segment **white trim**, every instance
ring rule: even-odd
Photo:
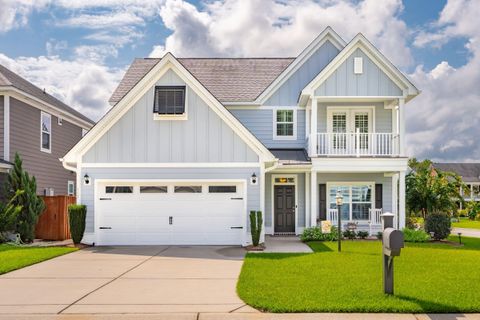
[[[52,118],[51,114],[41,111],[40,124],[40,150],[43,152],[47,153],[51,153],[52,151],[52,129],[53,127]],[[49,137],[49,149],[43,148],[43,132],[44,134],[43,127],[43,118],[44,116],[50,119],[50,132],[47,132]]]
[[[67,111],[54,106],[43,101],[29,94],[14,87],[8,86],[6,87],[0,87],[0,94],[7,94],[19,101],[23,102],[42,111],[49,113],[57,117],[60,117],[69,122],[78,126],[86,129],[90,129],[94,124],[73,115]]]
[[[67,195],[72,196],[76,195],[75,194],[75,182],[72,180],[68,180],[67,183]],[[70,192],[70,186],[73,186],[73,193]]]
[[[153,113],[153,118],[154,120],[163,121],[183,121],[188,120],[188,101],[189,91],[188,86],[185,86],[184,92],[185,96],[184,105],[184,113],[182,114],[173,115],[163,114]],[[168,85],[156,85],[154,89],[155,91],[157,87],[168,87]],[[173,85],[171,86],[180,87],[177,85]],[[154,90],[154,95],[156,95],[156,93]],[[155,96],[154,99],[155,101]]]
[[[318,181],[318,176],[317,172],[312,171],[310,175],[310,226],[313,227],[317,226],[317,215],[319,212],[318,208],[319,208],[318,190],[319,186]]]
[[[354,57],[354,74],[363,74],[363,57]],[[348,73],[348,70],[347,71]]]
[[[354,118],[356,112],[367,112],[369,116],[368,123],[369,128],[369,133],[375,133],[375,106],[344,106],[341,105],[337,106],[327,106],[327,133],[332,133],[333,127],[332,129],[333,121],[332,123],[333,117],[333,113],[337,113],[346,112],[346,133],[355,133],[354,129],[355,123],[355,116]]]
[[[360,33],[354,37],[350,43],[346,46],[343,49],[318,75],[302,90],[301,95],[312,96],[317,88],[332,75],[335,70],[352,54],[359,48],[401,89],[407,89],[407,95],[418,95],[419,91],[410,81],[407,77],[400,72],[390,61],[361,34]]]
[[[398,220],[399,228],[400,230],[404,228],[406,223],[406,193],[405,178],[406,174],[405,171],[401,171],[400,173],[399,171],[399,203]]]
[[[263,163],[260,168],[260,176],[258,177],[260,185],[260,209],[262,213],[263,217],[262,222],[262,227],[260,239],[260,243],[264,243],[265,241],[265,235],[266,231],[265,220],[266,214],[265,209],[265,205],[266,183],[266,179],[265,168],[265,164]]]
[[[247,186],[248,184],[246,179],[124,179],[121,178],[117,179],[95,179],[94,188],[94,226],[93,238],[95,243],[98,243],[98,233],[96,232],[98,224],[99,215],[97,211],[99,199],[98,194],[99,188],[99,184],[112,183],[121,183],[125,182],[130,183],[140,183],[144,182],[149,183],[201,183],[205,184],[212,183],[235,183],[243,185],[243,200],[244,204],[243,209],[243,215],[242,219],[243,223],[242,245],[245,246],[249,244],[247,222],[248,212],[247,214],[248,206],[248,190]],[[202,185],[202,193],[204,193],[204,189]]]
[[[299,214],[298,209],[298,174],[272,174],[271,177],[271,210],[272,208],[271,215],[272,228],[271,233],[274,234],[275,232],[275,214],[274,199],[275,185],[293,185],[295,188],[295,234],[299,234],[298,218]],[[275,183],[275,178],[280,178],[278,177],[294,178],[294,183]]]
[[[272,114],[273,126],[272,125],[273,133],[273,140],[296,140],[297,138],[297,112],[296,108],[290,108],[286,107],[284,108],[278,108],[273,110]],[[292,117],[293,131],[293,135],[291,136],[279,136],[277,130],[277,113],[280,111],[292,111],[293,113]],[[291,122],[280,122],[285,124],[289,124]]]
[[[399,109],[398,119],[399,129],[398,127],[400,140],[399,143],[399,154],[402,156],[406,155],[405,154],[405,103],[405,99],[399,99],[399,106],[398,111]]]
[[[228,126],[250,147],[259,155],[261,161],[273,161],[276,159],[267,148],[241,123],[195,78],[176,59],[172,54],[167,53],[119,102],[77,143],[64,157],[64,162],[73,162],[77,160],[77,156],[82,156],[145,94],[152,88],[155,84],[167,71],[171,69],[185,81],[186,85],[193,89]]]
[[[404,157],[378,158],[365,158],[343,157],[319,157],[317,158],[312,158],[312,171],[326,173],[349,173],[374,172],[379,173],[399,171],[406,171],[408,168],[408,158]]]
[[[349,201],[350,206],[349,211],[349,221],[368,221],[366,220],[356,220],[352,219],[353,217],[353,213],[352,206],[353,202],[352,191],[352,186],[367,185],[371,187],[371,208],[374,209],[375,207],[375,187],[376,181],[339,181],[341,182],[335,181],[330,181],[326,183],[326,200],[327,210],[329,210],[331,202],[330,201],[330,187],[333,185],[341,186],[345,186],[349,187],[349,195],[350,203]],[[367,202],[360,202],[363,203],[369,203]],[[375,209],[381,209],[380,207]]]
[[[345,47],[346,43],[332,28],[328,26],[320,33],[280,75],[259,95],[255,101],[255,103],[263,104],[267,100],[271,97],[274,92],[278,90],[285,81],[301,67],[326,41],[330,41],[337,49],[341,51]]]
[[[249,105],[231,105],[225,107],[229,110],[278,110],[283,109],[283,110],[287,109],[306,110],[306,107],[304,106],[293,105],[289,106],[266,106],[260,105],[262,106],[256,105],[255,106]]]
[[[83,168],[217,168],[221,167],[226,168],[256,168],[261,167],[261,163],[255,162],[230,162],[194,163],[187,162],[183,163],[171,162],[173,163],[157,163],[154,162],[150,163],[82,163],[81,166]]]
[[[8,95],[4,95],[4,121],[3,126],[4,124],[3,141],[3,159],[6,161],[10,161],[10,96]]]
[[[305,175],[305,227],[310,227],[311,221],[312,220],[308,218],[311,216],[311,209],[310,207],[311,203],[310,184],[310,180],[311,172],[305,172],[304,177]]]

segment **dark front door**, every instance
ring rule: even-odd
[[[274,205],[275,225],[274,232],[295,232],[295,186],[274,186],[274,198],[275,200]]]

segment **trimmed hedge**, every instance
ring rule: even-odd
[[[85,205],[72,204],[68,207],[68,211],[70,231],[72,239],[75,244],[79,244],[82,240],[85,229],[85,224],[87,209]]]
[[[262,230],[262,226],[263,222],[262,213],[261,211],[256,211],[252,210],[251,212],[250,210],[250,223],[251,231],[252,243],[255,247],[259,245],[260,237]]]

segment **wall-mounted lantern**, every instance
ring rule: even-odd
[[[258,180],[256,175],[257,174],[253,173],[250,180],[251,185],[256,185],[258,184]]]
[[[90,176],[89,178],[88,174],[85,174],[83,178],[84,178],[84,185],[90,185]]]

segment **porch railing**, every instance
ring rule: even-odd
[[[363,133],[358,132],[354,133],[317,133],[316,146],[316,152],[313,156],[359,156],[395,156],[399,154],[399,142],[398,135],[391,133]]]

